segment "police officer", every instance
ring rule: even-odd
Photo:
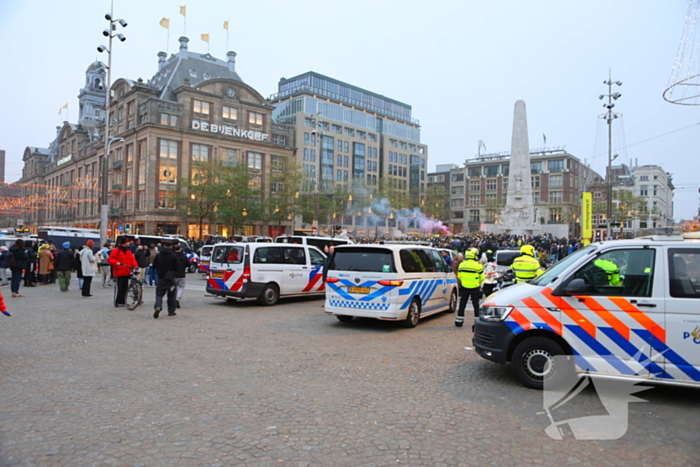
[[[622,286],[623,284],[620,275],[620,271],[618,267],[614,262],[607,260],[601,259],[597,259],[594,263],[594,265],[602,269],[606,273],[608,280],[608,285],[613,286]]]
[[[517,257],[512,263],[511,268],[515,274],[516,277],[515,282],[517,283],[529,281],[542,274],[541,266],[539,261],[535,256],[536,253],[534,247],[530,245],[523,245],[520,249],[521,256]]]
[[[464,320],[464,314],[467,303],[471,298],[473,304],[475,320],[479,315],[479,302],[481,293],[480,286],[485,277],[482,264],[478,260],[479,251],[475,248],[471,248],[465,254],[465,260],[460,263],[457,271],[460,297],[460,302],[457,316],[455,320],[455,326],[462,327]]]

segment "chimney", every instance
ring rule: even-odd
[[[184,59],[188,58],[187,45],[189,41],[188,37],[183,36],[179,38],[180,46],[179,57]]]
[[[228,67],[229,71],[234,72],[235,72],[235,57],[237,56],[236,52],[232,51],[227,52],[228,63]]]
[[[60,126],[56,126],[56,137],[57,139],[60,135],[60,134],[62,127]]]
[[[158,56],[158,70],[160,71],[165,65],[167,55],[166,53],[162,51],[157,54]]]

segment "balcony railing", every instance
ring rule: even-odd
[[[112,190],[121,190],[122,188],[122,184],[113,184],[112,186]]]
[[[110,208],[110,214],[113,215],[119,215],[121,212],[121,208],[117,207],[114,207]]]
[[[112,169],[121,169],[121,168],[123,164],[124,163],[120,160],[116,160],[118,161],[113,161],[112,167],[114,168]]]

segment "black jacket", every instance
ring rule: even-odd
[[[174,278],[178,268],[178,260],[171,248],[163,248],[155,257],[152,265],[157,271],[159,280],[166,278],[166,272],[172,271]]]
[[[8,250],[13,253],[15,264],[15,266],[10,269],[20,271],[24,269],[28,269],[29,263],[27,254],[25,249],[19,247],[18,245],[14,244]]]
[[[150,250],[138,249],[134,254],[136,260],[139,267],[140,268],[145,268],[147,267],[149,263],[148,258],[150,254]]]
[[[70,271],[72,270],[74,254],[73,254],[72,250],[68,249],[63,249],[58,252],[56,259],[56,271]]]
[[[177,270],[175,274],[175,278],[182,278],[186,277],[186,271],[189,265],[189,261],[187,257],[184,252],[180,251],[176,252],[173,252],[178,261],[178,266]]]

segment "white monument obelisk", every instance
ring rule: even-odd
[[[510,181],[507,193],[506,205],[499,220],[502,228],[508,229],[509,233],[518,234],[531,234],[537,229],[534,217],[534,211],[531,182],[530,157],[526,110],[525,101],[519,100],[515,102],[509,174]]]

